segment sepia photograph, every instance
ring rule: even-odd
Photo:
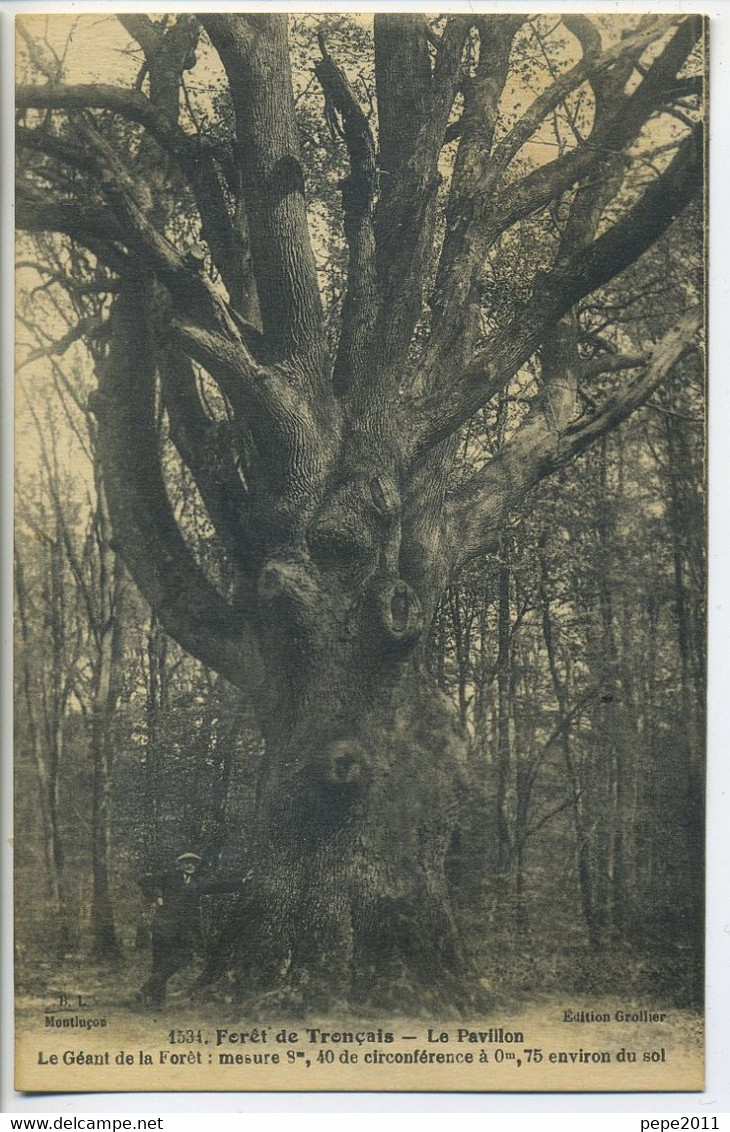
[[[452,12],[30,11],[16,17],[14,693],[15,765],[15,1086],[20,1092],[321,1090],[527,1092],[702,1091],[704,1083],[706,625],[707,18],[694,11],[485,11]]]

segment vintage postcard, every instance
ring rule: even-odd
[[[224,1090],[687,1091],[703,1089],[705,678],[706,171],[708,21],[695,11],[498,13],[474,3],[462,12],[27,12],[16,19],[15,893],[16,1089],[28,1092]]]

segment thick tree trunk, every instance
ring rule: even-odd
[[[62,720],[55,711],[56,695],[47,696],[36,689],[30,656],[31,640],[29,628],[28,605],[23,564],[16,547],[15,558],[16,569],[15,574],[18,614],[23,650],[22,659],[18,665],[22,675],[22,685],[26,711],[29,744],[37,774],[39,808],[43,833],[43,847],[53,920],[56,928],[55,948],[59,956],[64,956],[72,944],[68,918],[68,894],[65,872],[65,858],[60,827],[59,800],[59,776],[61,761],[63,734]],[[44,704],[51,704],[49,716],[40,728],[36,716]],[[54,669],[54,682],[62,678],[62,673]],[[51,581],[57,580],[57,571],[51,570]],[[51,600],[57,588],[52,584]],[[45,731],[46,744],[41,739]],[[50,553],[56,554],[55,546]]]
[[[497,683],[498,705],[496,754],[497,760],[497,783],[495,805],[497,840],[497,866],[500,874],[505,875],[510,867],[512,850],[512,840],[507,813],[507,796],[512,762],[510,713],[511,709],[510,680],[511,652],[510,559],[509,535],[505,533],[500,540],[500,561],[498,575],[498,638]]]
[[[167,706],[167,639],[162,630],[157,616],[152,613],[147,638],[147,672],[146,705],[147,740],[145,756],[145,872],[152,872],[163,869],[163,862],[160,855],[159,836],[160,806],[162,783],[162,767],[161,730]]]
[[[687,922],[691,924],[690,937],[695,957],[698,986],[702,980],[705,871],[703,832],[705,826],[705,788],[703,755],[705,728],[705,705],[704,642],[702,636],[704,621],[704,595],[700,587],[693,586],[687,576],[686,560],[699,563],[703,560],[702,523],[696,512],[701,511],[701,500],[687,495],[676,472],[669,476],[669,513],[672,541],[675,623],[681,678],[680,686],[681,722],[684,744],[684,766],[678,767],[678,793],[684,799],[680,809],[686,844],[686,878],[682,899],[687,909]],[[690,469],[697,456],[674,419],[667,417],[665,423],[670,468]],[[693,591],[696,604],[692,607]]]
[[[102,628],[99,637],[94,676],[94,694],[91,719],[90,742],[93,770],[92,817],[92,893],[91,916],[92,950],[95,957],[104,960],[113,958],[120,952],[114,920],[110,881],[113,747],[110,738],[111,717],[118,701],[121,654],[123,566],[110,549],[106,538],[102,543],[101,557]],[[105,502],[100,492],[100,508],[102,531],[106,532]]]
[[[579,775],[571,748],[570,725],[570,714],[568,710],[568,701],[570,686],[570,668],[566,666],[565,676],[561,677],[558,664],[549,587],[549,569],[545,551],[548,536],[544,535],[540,542],[540,599],[542,607],[542,628],[552,686],[560,717],[560,744],[569,790],[569,801],[573,819],[577,879],[579,896],[590,948],[597,953],[603,946],[600,917],[597,913],[591,856],[591,845],[589,825],[585,815],[585,805]]]
[[[382,680],[376,671],[360,670],[360,691],[338,707],[335,727],[298,729],[295,742],[284,742],[278,721],[270,720],[266,771],[256,829],[253,856],[254,877],[230,923],[223,951],[212,963],[210,975],[224,964],[234,967],[241,997],[276,1009],[351,1007],[415,1013],[447,1006],[462,1011],[479,1002],[479,983],[470,967],[455,919],[447,876],[448,855],[458,816],[458,790],[466,753],[453,708],[422,671],[407,661],[396,679]]]

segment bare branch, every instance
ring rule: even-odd
[[[46,346],[31,350],[18,365],[17,370],[22,369],[43,357],[58,356],[63,354],[76,342],[85,337],[98,336],[103,330],[106,324],[103,320],[93,317],[89,317],[81,320],[64,335]]]
[[[235,438],[232,427],[211,419],[203,407],[193,367],[186,357],[174,351],[158,348],[157,357],[163,396],[169,415],[171,438],[184,462],[192,474],[212,522],[227,552],[245,575],[249,575],[260,550],[254,536],[250,513],[250,503],[238,470],[235,452]]]
[[[99,451],[117,548],[136,582],[168,632],[188,651],[238,685],[245,687],[249,676],[257,670],[257,652],[244,608],[233,606],[211,585],[197,565],[177,526],[162,480],[154,415],[154,347],[149,331],[143,296],[136,282],[119,293],[112,316],[113,331],[108,361],[92,406],[98,421]]]
[[[608,431],[616,427],[648,400],[652,393],[667,377],[677,362],[690,346],[702,322],[702,308],[695,308],[685,314],[655,347],[644,373],[587,421],[580,419],[573,424],[566,424],[566,418],[574,401],[578,370],[562,350],[554,354],[552,364],[559,366],[568,362],[562,375],[555,371],[556,380],[549,381],[547,399],[544,390],[523,423],[495,457],[490,461],[458,491],[447,507],[457,544],[455,565],[460,565],[497,547],[500,529],[507,516],[539,482],[567,464]],[[562,400],[556,402],[554,394],[560,383]]]
[[[285,357],[318,349],[322,313],[315,262],[310,242],[304,196],[304,186],[289,59],[286,16],[281,14],[249,15],[208,14],[200,16],[228,75],[236,118],[238,167],[247,210],[253,262],[265,339],[273,357]]]
[[[21,16],[16,21],[16,29],[18,34],[23,40],[33,66],[51,82],[58,80],[59,76],[58,57],[51,57],[51,52],[29,33]]]
[[[92,109],[102,109],[117,113],[126,119],[143,126],[163,148],[177,158],[189,160],[199,157],[206,148],[205,142],[185,133],[181,128],[174,126],[164,114],[157,110],[147,97],[141,92],[99,83],[74,85],[50,84],[43,86],[19,86],[16,91],[16,110],[44,108],[72,111],[82,111]]]
[[[668,21],[658,16],[650,24],[600,54],[595,44],[591,53],[584,55],[578,64],[560,76],[541,94],[534,101],[529,108],[497,146],[492,156],[493,165],[504,170],[518,152],[536,131],[550,112],[585,81],[599,76],[619,60],[633,50],[645,49],[666,31]]]
[[[472,17],[450,16],[439,43],[431,80],[427,80],[430,64],[422,17],[388,17],[376,22],[376,74],[381,131],[380,180],[381,191],[375,219],[377,250],[378,282],[381,305],[376,331],[382,363],[380,375],[375,375],[375,383],[381,382],[386,397],[397,384],[415,325],[422,312],[424,280],[433,257],[436,196],[441,177],[437,166],[444,137],[461,78],[462,56]],[[399,44],[405,44],[403,58],[399,55]],[[386,124],[386,139],[384,147],[383,120]]]
[[[578,421],[563,433],[559,450],[555,453],[550,466],[550,472],[557,470],[583,452],[598,438],[616,427],[647,401],[656,388],[661,385],[677,362],[692,344],[694,337],[702,325],[703,312],[700,306],[686,312],[674,327],[656,346],[643,376],[635,381],[587,421]]]
[[[340,131],[347,148],[350,161],[350,174],[341,184],[345,233],[349,250],[347,288],[343,305],[341,332],[333,374],[334,389],[337,394],[344,393],[352,381],[362,382],[366,375],[377,307],[375,265],[375,239],[373,225],[373,205],[377,183],[376,174],[375,143],[368,120],[344,72],[330,56],[322,33],[319,41],[324,58],[315,65],[315,71],[324,92],[327,110],[332,120],[341,122]]]
[[[118,270],[125,264],[125,255],[120,245],[125,242],[125,234],[110,209],[102,207],[96,201],[86,201],[77,198],[73,201],[58,199],[27,180],[21,180],[16,185],[15,220],[17,228],[32,232],[59,232],[67,235],[89,249],[112,268]]]
[[[677,154],[661,178],[657,179],[628,213],[596,240],[558,263],[553,272],[538,281],[531,299],[514,319],[483,349],[476,354],[452,387],[416,400],[416,431],[412,442],[414,453],[421,453],[451,434],[494,396],[537,348],[549,323],[560,317],[579,300],[620,273],[658,239],[696,194],[702,182],[703,158],[703,130],[699,127],[679,145]]]

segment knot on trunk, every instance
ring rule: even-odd
[[[370,491],[372,500],[378,512],[387,519],[394,519],[400,514],[401,502],[396,483],[388,476],[375,476],[370,481]]]
[[[323,752],[322,767],[322,778],[328,786],[353,789],[363,782],[370,764],[368,755],[364,747],[355,739],[341,739],[330,742]]]
[[[258,595],[263,602],[270,602],[283,598],[288,598],[304,605],[314,604],[317,596],[316,588],[305,565],[295,559],[271,558],[263,565],[258,582]]]
[[[373,595],[378,625],[385,639],[395,644],[411,645],[418,639],[423,631],[425,622],[423,610],[419,597],[408,583],[400,579],[390,579],[375,586]]]

